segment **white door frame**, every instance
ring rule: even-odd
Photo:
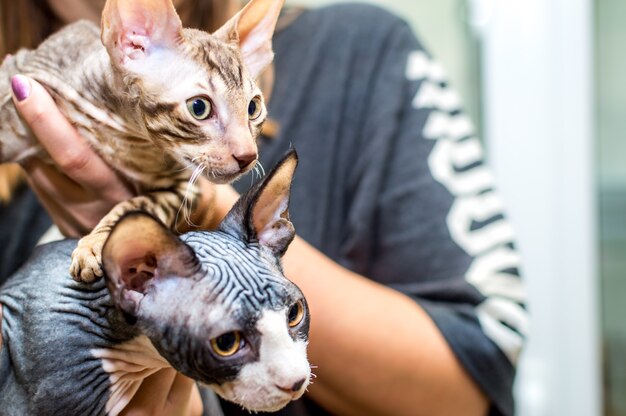
[[[483,67],[484,131],[489,156],[511,219],[517,232],[519,245],[524,258],[523,272],[529,293],[529,305],[532,318],[531,334],[520,370],[517,386],[518,414],[522,416],[590,416],[602,414],[602,405],[599,315],[599,277],[596,252],[596,205],[594,157],[593,32],[593,0],[483,0],[472,2],[488,20],[483,22]]]

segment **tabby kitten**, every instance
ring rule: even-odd
[[[16,74],[28,75],[45,85],[63,112],[96,151],[132,185],[140,196],[118,204],[88,235],[81,239],[72,257],[70,272],[76,280],[91,281],[102,275],[100,262],[102,247],[113,224],[126,212],[139,208],[155,216],[173,229],[185,219],[178,213],[186,197],[192,202],[198,197],[192,183],[201,173],[214,183],[229,183],[252,169],[257,159],[256,140],[266,116],[264,100],[255,80],[273,59],[271,40],[277,19],[284,0],[252,0],[237,14],[213,34],[183,27],[170,0],[108,0],[103,10],[101,31],[92,23],[82,21],[68,26],[45,41],[35,50],[23,50],[5,60],[0,68],[0,162],[18,162],[35,155],[45,157],[44,152],[17,114],[11,95],[11,77]]]
[[[75,282],[67,278],[69,255],[76,242],[67,240],[40,247],[26,265],[0,289],[0,305],[4,313],[0,323],[0,415],[117,415],[125,409],[144,379],[159,370],[170,367],[210,387],[224,398],[256,411],[273,411],[300,397],[308,385],[311,374],[306,355],[309,321],[308,307],[301,291],[282,274],[280,258],[295,235],[288,213],[290,183],[298,160],[292,152],[260,183],[242,197],[216,231],[188,233],[179,238],[151,217],[142,213],[132,213],[123,217],[113,229],[102,251],[106,278],[92,284]]]

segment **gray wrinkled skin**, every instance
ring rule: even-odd
[[[91,284],[77,283],[70,278],[67,272],[71,254],[77,242],[70,240],[39,247],[28,263],[6,283],[0,292],[0,301],[3,305],[2,331],[5,345],[0,353],[0,415],[68,414],[68,409],[76,409],[74,414],[93,415],[105,414],[105,406],[109,396],[109,375],[102,369],[100,361],[92,357],[90,349],[96,346],[106,347],[129,340],[138,335],[138,331],[125,323],[123,318],[111,302],[104,280]]]

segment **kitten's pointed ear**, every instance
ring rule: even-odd
[[[272,39],[276,25],[284,0],[251,0],[246,6],[213,34],[226,42],[238,42],[240,47],[244,63],[247,69],[253,78],[257,78],[261,73],[273,60]]]
[[[133,213],[124,217],[116,224],[104,245],[102,255],[102,261],[108,288],[114,302],[120,309],[128,314],[135,316],[140,302],[147,289],[155,279],[174,277],[192,277],[201,269],[199,263],[192,249],[185,244],[161,223],[153,217],[144,213]]]
[[[175,10],[171,0],[107,0],[102,14],[101,25],[101,39],[115,65],[124,66],[130,62],[142,59],[150,54],[157,48],[172,48],[182,40],[182,26],[181,21]]]
[[[296,152],[291,150],[264,179],[241,197],[226,217],[220,226],[222,230],[243,238],[250,242],[257,241],[262,246],[267,248],[277,256],[282,256],[295,236],[295,229],[289,218],[289,203],[292,180],[298,161]]]

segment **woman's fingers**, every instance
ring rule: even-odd
[[[122,412],[122,415],[142,415],[161,416],[175,415],[188,416],[202,414],[202,405],[199,393],[194,381],[178,373],[172,368],[163,369],[148,377],[144,380],[135,395],[130,402]]]
[[[110,209],[112,205],[99,203],[91,193],[87,193],[82,187],[68,178],[53,166],[36,158],[31,158],[21,166],[29,173],[26,177],[30,187],[37,195],[40,201],[63,235],[70,237],[79,237],[87,234]]]
[[[202,414],[202,401],[197,387],[195,381],[179,373],[178,373],[175,378],[169,393],[164,413],[165,414],[187,415],[194,416]]]
[[[130,192],[118,176],[91,148],[74,127],[61,113],[53,100],[40,83],[22,75],[16,75],[11,80],[14,94],[13,99],[17,110],[30,127],[32,131],[60,169],[70,178],[82,186],[105,198],[112,200],[123,200],[131,196]]]
[[[160,370],[143,380],[141,385],[130,402],[120,415],[138,414],[155,415],[155,416],[162,415],[161,409],[165,406],[169,392],[176,376],[176,371],[170,368]]]

